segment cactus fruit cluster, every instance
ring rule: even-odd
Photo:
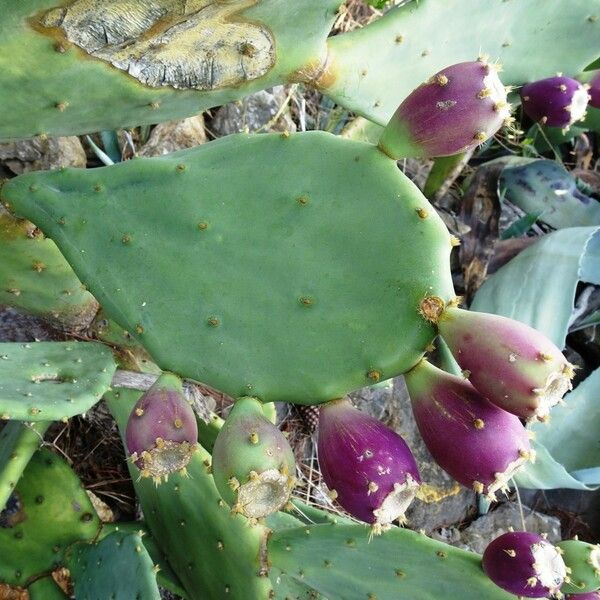
[[[0,1],[0,104],[14,98],[13,110],[0,117],[0,139],[71,133],[153,123],[218,105],[282,82],[310,85],[385,127],[365,142],[323,132],[236,135],[156,158],[129,160],[106,167],[26,173],[0,183],[0,302],[44,318],[68,341],[0,343],[0,419],[7,422],[0,431],[0,583],[25,589],[33,600],[64,596],[49,574],[67,566],[77,598],[157,600],[159,582],[187,598],[246,600],[440,598],[504,600],[564,593],[582,599],[600,589],[599,548],[574,539],[555,546],[530,532],[509,532],[492,541],[482,558],[399,527],[422,482],[416,461],[402,436],[351,404],[348,393],[404,374],[417,427],[434,460],[456,481],[493,502],[534,454],[526,424],[544,420],[572,387],[573,368],[557,346],[539,332],[513,319],[458,308],[449,257],[457,243],[432,205],[395,162],[405,157],[432,158],[474,151],[510,120],[510,107],[497,58],[506,63],[506,83],[520,87],[523,110],[533,121],[564,129],[583,117],[587,104],[598,107],[598,76],[588,85],[564,76],[548,78],[545,50],[557,26],[533,26],[523,15],[558,9],[539,0],[432,0],[403,3],[369,26],[327,39],[340,0],[198,0]],[[117,423],[145,523],[103,525],[79,479],[66,463],[40,445],[51,423],[85,413],[103,397]],[[298,471],[292,446],[278,426],[273,401],[318,406],[318,465],[331,499],[353,517],[336,516],[293,499]],[[597,38],[600,0],[574,0],[562,20],[565,31],[586,27],[560,65],[576,74],[598,57],[588,42]],[[189,392],[199,381],[234,400],[227,417],[199,423]],[[448,348],[462,375],[438,368],[433,351],[437,337]],[[124,367],[139,370],[137,384],[124,384]],[[531,70],[523,67],[522,48],[532,49]],[[440,48],[420,47],[437,31]],[[472,22],[483,25],[465,40],[464,28]],[[495,59],[471,60],[487,47]],[[405,77],[389,77],[403,65]],[[504,27],[487,22],[496,14]]]

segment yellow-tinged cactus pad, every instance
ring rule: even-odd
[[[65,135],[153,123],[189,116],[205,109],[239,99],[250,93],[292,80],[305,81],[317,75],[326,57],[326,39],[341,0],[226,0],[0,0],[0,106],[10,106],[12,110],[3,112],[0,128],[0,139],[15,139],[39,134]]]
[[[233,396],[253,396],[264,400],[316,404],[406,371],[418,361],[435,335],[434,327],[419,314],[419,307],[425,297],[436,296],[448,301],[453,295],[449,264],[451,241],[445,226],[416,186],[377,147],[318,132],[292,135],[230,136],[203,146],[159,158],[139,159],[100,169],[26,174],[4,184],[1,198],[19,215],[29,218],[55,241],[75,271],[111,317],[136,336],[161,368],[211,385]]]

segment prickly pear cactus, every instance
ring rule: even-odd
[[[0,209],[0,289],[0,304],[11,306],[42,317],[49,321],[54,327],[71,332],[78,331],[90,323],[98,308],[98,304],[89,292],[84,289],[71,268],[52,241],[46,238],[41,231],[31,223],[21,219],[15,219]]]
[[[34,455],[18,483],[10,503],[10,509],[3,513],[0,529],[0,581],[23,586],[33,576],[51,570],[63,562],[65,549],[72,543],[81,540],[91,540],[98,534],[100,523],[91,503],[77,476],[61,458],[43,448]]]
[[[160,122],[197,113],[205,109],[235,100],[255,91],[283,83],[290,79],[307,80],[318,73],[326,54],[325,41],[341,0],[304,0],[301,4],[280,0],[236,0],[225,2],[218,0],[157,0],[135,2],[120,0],[24,0],[15,4],[12,0],[0,0],[0,105],[11,106],[11,111],[4,111],[0,128],[0,139],[29,137],[37,134],[62,135]]]
[[[339,397],[352,390],[396,375],[416,364],[435,335],[434,328],[418,313],[422,301],[431,294],[449,300],[453,295],[449,266],[450,235],[425,198],[386,155],[371,145],[345,140],[321,132],[293,135],[230,136],[198,148],[158,158],[136,160],[101,169],[28,174],[6,182],[1,191],[2,199],[18,214],[31,219],[51,237],[110,316],[134,334],[161,368],[207,383],[231,395],[312,404]],[[261,164],[261,178],[256,178],[256,165]]]
[[[109,598],[116,600],[130,600],[136,598],[143,600],[161,600],[156,578],[156,570],[152,561],[144,546],[140,533],[114,532],[96,544],[80,542],[69,548],[66,563],[73,579],[75,596],[79,600],[105,600]]]
[[[600,32],[600,0],[573,0],[566,11],[561,3],[542,0],[427,0],[418,2],[409,2],[392,9],[382,18],[364,28],[330,38],[327,69],[316,82],[321,90],[346,107],[382,125],[392,116],[400,101],[430,75],[449,65],[474,59],[480,54],[489,55],[492,61],[498,60],[504,69],[501,75],[504,85],[518,85],[555,74],[557,70],[576,75],[597,58]],[[556,40],[568,40],[568,53],[563,45]],[[543,14],[543,26],[539,21]]]
[[[0,418],[33,421],[61,420],[84,412],[93,406],[109,388],[116,367],[109,348],[97,343],[69,341],[69,342],[0,343]]]
[[[220,497],[210,473],[211,456],[201,448],[192,457],[187,468],[190,477],[175,473],[158,487],[149,479],[139,479],[130,465],[136,491],[149,528],[168,557],[170,563],[192,600],[203,598],[230,598],[234,600],[268,600],[271,584],[263,569],[264,553],[262,549],[268,530],[239,515],[233,515]],[[128,416],[140,393],[132,390],[121,390],[117,393],[107,394],[106,399],[123,435]]]

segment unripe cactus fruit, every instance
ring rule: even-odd
[[[443,312],[438,321],[439,332],[447,343],[461,368],[466,371],[470,381],[480,393],[497,406],[522,418],[546,420],[551,407],[558,403],[572,386],[573,368],[553,342],[536,330],[520,322],[501,316],[464,310],[451,306]]]
[[[458,482],[494,500],[496,491],[504,489],[508,480],[526,461],[534,458],[527,432],[517,417],[497,407],[483,397],[467,380],[445,372],[422,359],[405,377],[417,426],[426,445],[436,462]]]
[[[532,119],[548,126],[566,128],[584,117],[589,99],[587,88],[579,82],[569,77],[561,76],[556,76],[527,84],[521,88],[520,93],[524,112]]]
[[[494,134],[510,115],[510,107],[507,101],[507,92],[497,74],[498,67],[481,59],[477,61],[459,63],[441,70],[405,98],[387,125],[379,141],[379,148],[394,159],[406,157],[434,157],[451,155],[472,149]]]
[[[245,397],[237,400],[218,435],[214,445],[212,457],[212,467],[215,484],[222,497],[232,508],[234,512],[242,514],[250,518],[259,518],[264,517],[282,508],[288,501],[295,482],[295,461],[292,449],[282,432],[265,416],[260,402],[256,398]]]
[[[318,437],[318,461],[323,478],[332,495],[347,512],[364,522],[372,524],[374,533],[379,533],[397,519],[403,521],[405,512],[412,501],[420,484],[420,478],[416,462],[407,444],[399,435],[376,419],[353,407],[348,399],[340,399],[320,406]]]
[[[537,534],[528,532],[509,532],[500,536],[491,542],[484,551],[482,562],[483,568],[488,577],[497,585],[510,593],[524,597],[537,598],[546,597],[559,591],[567,575],[565,565],[557,548]]]
[[[590,95],[589,104],[591,106],[600,109],[600,72],[590,81],[589,97]]]
[[[197,446],[198,431],[194,412],[183,394],[182,381],[175,375],[164,371],[149,390],[144,393],[135,405],[128,420],[125,436],[126,443],[131,459],[141,471],[141,477],[152,477],[158,484],[163,478],[167,480],[169,474],[178,471],[183,473]]]
[[[596,591],[600,589],[600,545],[590,544],[576,539],[560,541],[557,546],[567,567],[569,578],[561,588],[561,592],[567,594],[578,594]]]

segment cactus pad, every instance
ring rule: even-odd
[[[320,524],[273,532],[268,543],[268,556],[273,567],[284,572],[289,577],[330,598],[343,598],[347,600],[383,600],[406,597],[412,600],[430,600],[434,598],[469,600],[509,600],[514,597],[495,586],[482,571],[480,556],[430,539],[413,531],[395,528],[369,540],[369,527],[358,525]]]
[[[84,412],[96,404],[109,387],[116,367],[110,350],[98,342],[65,342],[0,343],[0,418],[30,421],[44,421],[65,419]]]
[[[46,449],[42,449],[34,455],[18,483],[13,496],[15,506],[11,507],[10,515],[1,520],[0,535],[0,581],[23,586],[31,577],[54,568],[63,562],[66,547],[76,541],[93,539],[98,533],[100,522],[86,493],[77,477],[64,460]]]
[[[55,327],[72,332],[85,327],[93,318],[98,308],[97,302],[82,286],[74,273],[53,242],[45,237],[33,224],[21,219],[15,219],[0,209],[0,254],[3,258],[0,262],[0,304],[8,305],[42,317]]]
[[[283,83],[289,79],[306,80],[318,71],[326,55],[326,38],[341,0],[304,0],[300,3],[291,3],[286,0],[206,0],[153,0],[148,2],[124,0],[23,0],[15,4],[13,0],[0,0],[0,106],[11,106],[11,111],[4,111],[0,130],[0,139],[28,137],[38,134],[65,135],[159,122],[195,114],[205,109],[238,99],[252,92]]]
[[[541,0],[427,0],[423,2],[409,2],[392,9],[382,18],[364,28],[330,38],[328,68],[318,82],[322,91],[344,106],[380,124],[386,124],[402,100],[425,79],[448,65],[476,59],[479,54],[487,54],[492,61],[498,60],[503,66],[501,77],[505,85],[518,85],[555,74],[556,70],[575,75],[597,58],[600,32],[600,0],[572,0],[566,13],[561,3]],[[568,52],[565,45],[556,40],[568,40]]]
[[[73,579],[75,596],[79,600],[105,600],[109,598],[113,600],[161,600],[156,578],[156,573],[152,560],[145,548],[140,533],[126,533],[117,531],[106,537],[97,544],[77,543],[68,550],[66,563]]]
[[[416,187],[397,168],[395,163],[373,146],[318,132],[292,135],[230,136],[206,145],[159,158],[135,160],[102,169],[27,174],[5,183],[1,198],[51,236],[109,315],[137,337],[161,368],[210,384],[233,396],[253,395],[260,399],[315,404],[400,373],[415,365],[436,333],[418,312],[425,296],[453,297],[449,266],[450,238],[445,226]]]

